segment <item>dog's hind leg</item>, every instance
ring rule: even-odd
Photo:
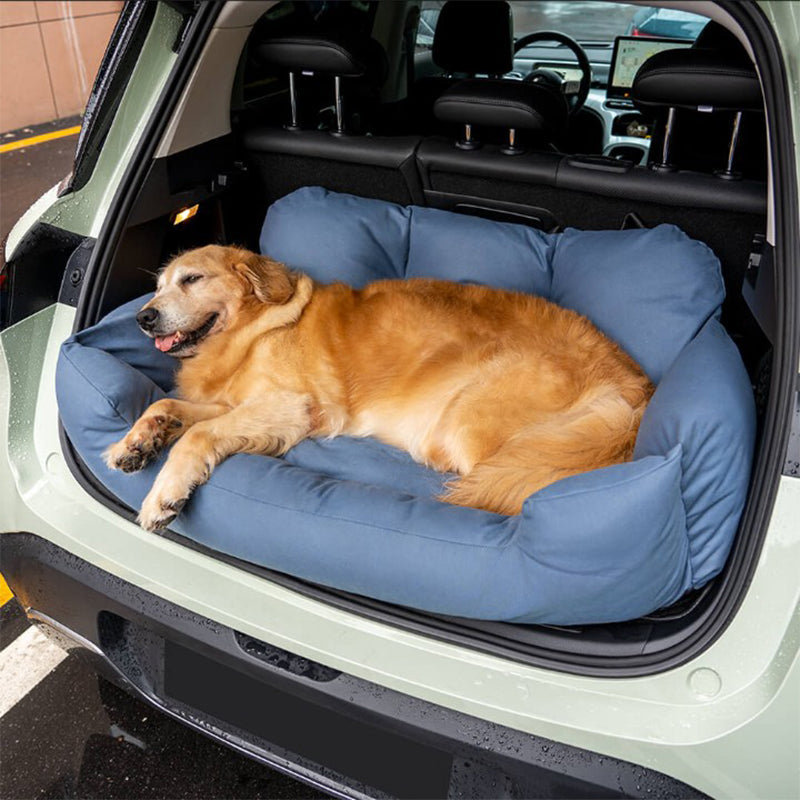
[[[526,426],[490,457],[478,463],[466,474],[449,484],[441,499],[449,503],[483,509],[502,514],[518,514],[529,495],[556,481],[576,474],[622,462],[631,458],[644,403],[634,408],[616,392],[601,392],[565,413],[548,415],[547,419]]]
[[[490,511],[495,513],[511,515],[520,513],[524,500],[531,494],[565,475],[556,473],[550,464],[536,463],[538,454],[532,450],[529,443],[507,443],[492,457],[475,465],[471,471],[448,483],[445,491],[439,499],[448,503]]]
[[[238,453],[281,455],[313,431],[316,414],[312,398],[308,395],[285,391],[274,391],[259,399],[258,403],[250,403],[235,407],[223,414],[197,423],[187,431],[174,447],[143,503],[139,516],[140,525],[147,530],[154,531],[164,528],[176,517],[194,489],[207,481],[214,468],[231,455]]]
[[[217,404],[204,404],[169,398],[165,398],[152,404],[137,421],[123,439],[109,447],[103,455],[108,467],[126,472],[135,472],[141,470],[157,457],[163,449],[174,442],[194,424],[220,415],[229,410],[228,406]]]

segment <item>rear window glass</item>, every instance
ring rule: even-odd
[[[575,0],[568,2],[554,2],[550,0],[511,1],[515,38],[537,31],[556,30],[582,42],[613,42],[618,35],[665,37],[694,41],[708,21],[706,17],[678,9],[657,8],[630,4]],[[432,47],[438,16],[445,0],[425,0],[422,5],[416,43],[419,50]]]

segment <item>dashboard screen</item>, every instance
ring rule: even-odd
[[[635,76],[642,64],[651,56],[665,50],[688,47],[692,46],[692,41],[651,37],[618,36],[615,41],[614,51],[609,73],[609,81],[607,89],[607,97],[629,99],[630,91]]]

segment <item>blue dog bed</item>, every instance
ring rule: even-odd
[[[358,287],[374,279],[431,276],[540,294],[586,315],[637,359],[658,387],[641,424],[633,461],[561,480],[527,498],[521,515],[511,517],[447,505],[434,499],[447,477],[418,465],[405,453],[370,439],[307,440],[281,459],[239,454],[219,466],[208,484],[198,489],[172,527],[180,534],[229,555],[328,586],[411,607],[449,615],[525,623],[582,624],[630,620],[676,601],[689,588],[702,586],[722,569],[736,530],[747,489],[755,429],[753,395],[737,351],[717,319],[724,291],[717,259],[707,247],[666,224],[650,230],[542,233],[527,227],[304,188],[276,202],[268,212],[261,238],[261,250],[320,281],[342,280]],[[79,454],[98,479],[127,505],[138,508],[165,459],[129,476],[106,468],[100,456],[107,446],[122,437],[148,405],[172,390],[175,360],[158,352],[137,327],[133,316],[148,297],[128,303],[63,344],[57,371],[57,393],[63,424]]]

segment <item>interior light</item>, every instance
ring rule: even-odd
[[[173,225],[177,225],[193,217],[197,212],[200,204],[196,204],[192,206],[182,209],[176,213],[173,221]]]

